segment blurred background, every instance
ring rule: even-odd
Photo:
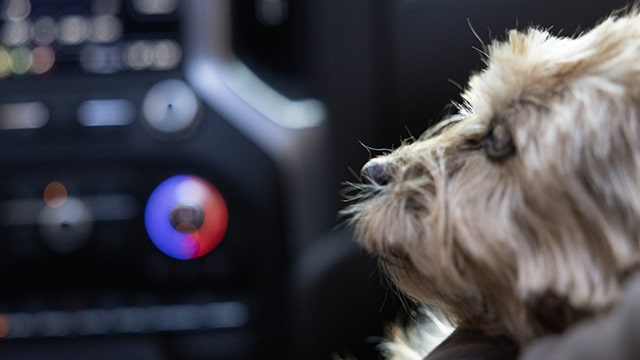
[[[378,273],[376,262],[358,248],[337,213],[346,204],[339,194],[345,181],[357,181],[358,170],[372,154],[365,146],[376,149],[396,148],[403,140],[417,135],[449,111],[470,74],[482,68],[480,50],[493,39],[504,38],[507,29],[540,26],[567,37],[583,31],[630,1],[572,0],[349,0],[0,0],[0,359],[254,359],[258,358],[329,359],[332,354],[353,355],[361,359],[377,359],[375,348],[386,326],[409,309]]]

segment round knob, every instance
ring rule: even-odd
[[[180,134],[194,127],[197,123],[199,119],[199,103],[196,96],[187,84],[179,80],[164,80],[154,85],[147,93],[144,99],[142,109],[145,121],[152,129],[160,133],[170,135]]]
[[[93,220],[89,208],[79,199],[73,197],[69,197],[59,204],[45,205],[40,212],[38,220],[40,233],[44,241],[53,251],[64,254],[68,254],[80,249],[87,241],[91,234],[93,226]]]
[[[200,229],[204,222],[204,211],[201,207],[196,205],[178,204],[171,210],[170,219],[171,224],[177,231],[188,234],[193,233]]]
[[[200,257],[208,253],[218,246],[226,231],[228,223],[228,211],[224,199],[218,190],[211,184],[202,178],[190,175],[177,175],[167,179],[157,186],[148,199],[145,210],[145,224],[148,235],[156,247],[165,254],[177,259],[186,260]]]

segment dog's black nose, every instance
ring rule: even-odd
[[[393,178],[393,171],[390,164],[379,161],[375,159],[370,161],[364,165],[361,171],[361,179],[363,182],[381,185],[387,185]]]

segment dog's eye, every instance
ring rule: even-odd
[[[485,139],[484,144],[486,156],[491,160],[496,161],[504,160],[515,153],[515,148],[510,130],[506,124],[506,121],[498,120],[492,122],[489,133]]]

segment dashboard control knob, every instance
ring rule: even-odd
[[[198,99],[189,86],[185,82],[178,80],[172,79],[159,82],[149,89],[144,99],[142,109],[143,117],[150,128],[159,133],[167,135],[175,135],[183,133],[191,129],[197,125],[200,115]]]
[[[187,204],[178,204],[171,210],[170,217],[171,224],[177,231],[188,234],[193,233],[200,229],[204,222],[204,211],[200,206]]]
[[[40,233],[44,241],[50,249],[58,253],[65,254],[71,253],[81,248],[87,241],[91,234],[93,226],[93,218],[89,209],[83,201],[74,197],[68,197],[62,202],[58,204],[43,206],[39,214],[38,221]]]
[[[228,222],[228,210],[224,199],[218,190],[209,182],[199,177],[190,175],[177,175],[167,179],[158,185],[148,199],[144,214],[146,230],[151,240],[158,249],[167,255],[177,259],[186,260],[204,256],[218,246],[227,230]]]

